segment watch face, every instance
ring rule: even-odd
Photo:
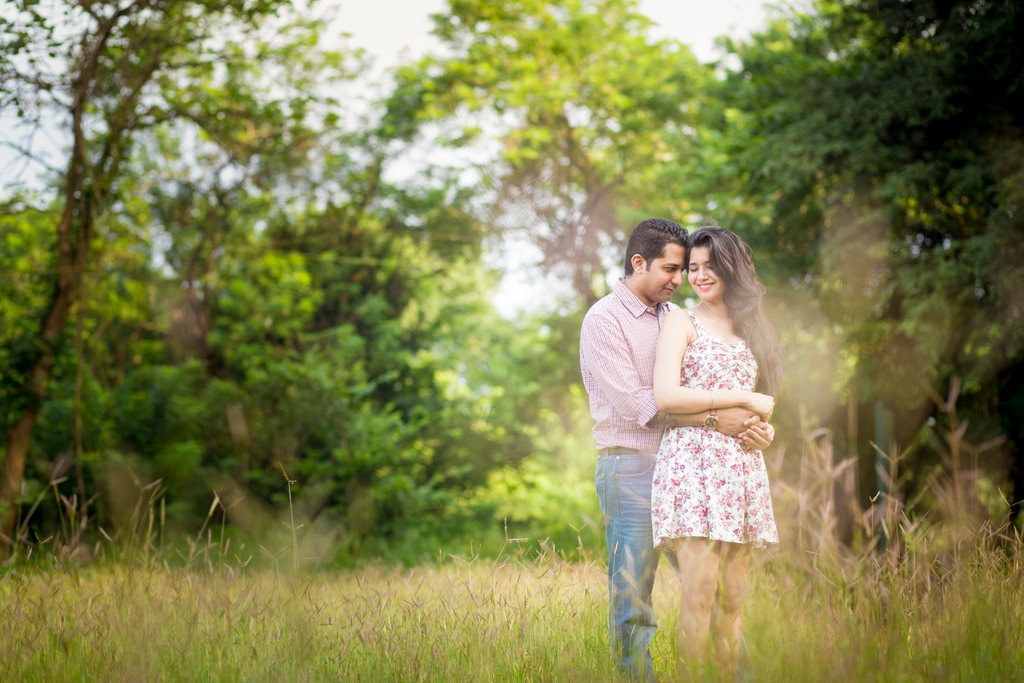
[[[709,429],[716,430],[718,426],[718,420],[717,415],[709,414],[704,421],[704,426]]]

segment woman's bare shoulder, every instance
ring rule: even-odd
[[[666,321],[684,322],[690,318],[687,309],[680,308],[673,309],[666,314]]]
[[[666,316],[663,325],[663,329],[667,328],[689,341],[697,337],[696,329],[687,309],[677,308],[669,312]]]

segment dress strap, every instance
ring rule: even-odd
[[[693,312],[688,309],[685,310],[691,319],[694,325],[698,335],[698,337],[706,336],[706,332],[703,327],[703,326],[697,317]]]

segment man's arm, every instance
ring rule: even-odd
[[[760,417],[755,413],[743,408],[734,407],[714,410],[718,418],[718,431],[729,436],[738,437],[750,426],[760,422]],[[710,411],[684,414],[659,411],[646,426],[650,428],[660,428],[694,426],[703,426],[704,422]]]
[[[718,420],[718,431],[729,436],[739,438],[749,447],[762,450],[770,445],[774,438],[774,428],[761,420],[759,415],[743,408],[734,407],[715,410]],[[702,426],[709,411],[689,414],[666,413],[660,411],[645,425],[650,428],[661,428],[691,426]]]
[[[659,411],[646,425],[650,429],[662,429],[671,427],[698,426],[702,426],[704,419],[708,413],[680,414]]]
[[[600,316],[589,315],[585,318],[581,331],[580,347],[581,353],[581,369],[586,369],[620,418],[641,426],[646,426],[658,411],[653,396],[653,391],[641,381],[621,327],[615,322]]]

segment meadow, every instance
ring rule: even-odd
[[[407,6],[402,23],[433,3],[431,49],[384,71],[327,1],[177,0],[166,2],[9,0],[0,12],[0,525],[0,681],[616,681],[607,648],[605,548],[594,484],[592,422],[578,361],[581,324],[588,309],[612,290],[633,225],[648,217],[730,228],[750,246],[786,372],[768,464],[781,544],[755,557],[746,591],[744,681],[1024,681],[1021,556],[1024,511],[1024,52],[1019,49],[1024,3],[975,0],[814,0],[773,7],[749,36],[722,37],[710,63],[644,15],[654,0],[462,0],[341,4]],[[654,596],[662,628],[653,646],[659,679],[675,680],[675,578],[663,565]],[[694,680],[735,680],[736,671],[692,669]],[[376,26],[399,48],[392,17]]]
[[[7,568],[0,582],[0,681],[577,681],[617,680],[606,645],[607,590],[603,548],[580,548],[569,556],[547,544],[510,542],[497,557],[438,554],[438,561],[400,570],[380,564],[342,571],[306,567],[295,544],[283,542],[274,562],[242,562],[207,531],[207,545],[194,545],[185,566],[172,567],[146,546],[133,555],[109,555],[87,566],[53,556]],[[747,648],[745,681],[1024,681],[1024,566],[1021,537],[1008,519],[1000,525],[967,516],[907,515],[901,493],[895,489],[856,515],[853,542],[839,543],[844,516],[836,513],[836,493],[847,464],[834,464],[830,442],[819,435],[807,439],[798,475],[789,484],[775,462],[774,494],[783,543],[754,557],[742,614]],[[653,646],[659,679],[676,680],[674,638],[677,583],[666,563],[661,565],[654,597],[661,627]],[[963,480],[934,484],[934,496],[951,503],[972,491]],[[735,680],[735,674],[708,665],[692,670],[694,680]],[[898,458],[892,458],[890,474],[896,475]]]
[[[0,609],[4,612],[0,679],[11,681],[578,681],[615,680],[605,644],[606,593],[604,568],[600,562],[566,563],[549,554],[542,557],[462,560],[397,572],[379,568],[298,576],[266,571],[247,573],[146,570],[114,567],[8,576],[0,585]],[[930,586],[904,573],[875,584],[867,573],[845,586],[823,573],[809,575],[779,553],[760,557],[753,569],[743,614],[750,669],[757,681],[1016,681],[1024,671],[1024,573],[1019,554],[975,547]],[[654,596],[662,627],[655,642],[656,669],[661,680],[674,680],[675,578],[663,566]],[[731,680],[708,667],[695,672],[697,680]]]

